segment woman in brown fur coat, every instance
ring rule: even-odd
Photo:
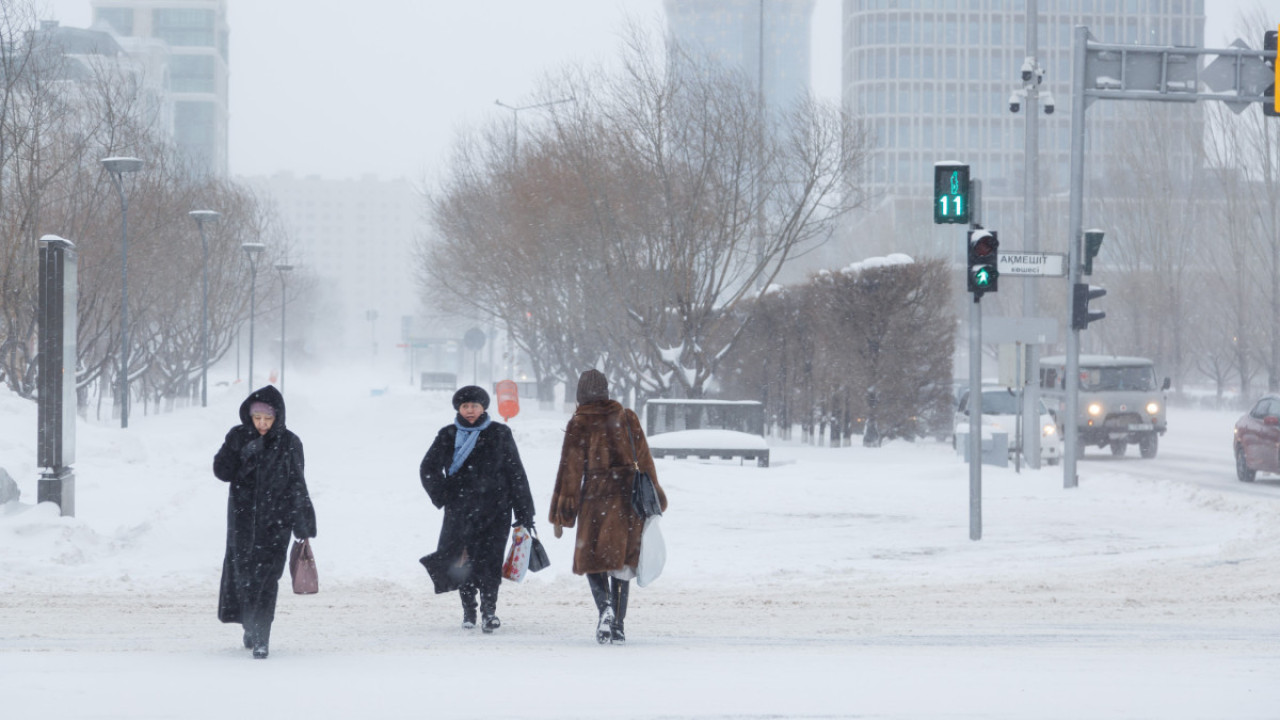
[[[634,578],[639,557],[643,522],[631,506],[631,491],[636,463],[652,477],[664,513],[668,506],[637,414],[608,397],[608,381],[602,373],[593,369],[582,373],[577,386],[577,408],[567,427],[554,491],[550,506],[550,519],[559,538],[562,527],[577,527],[573,573],[586,576],[599,613],[596,635],[598,643],[625,643],[624,625],[630,579]]]

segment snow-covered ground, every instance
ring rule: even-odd
[[[553,567],[501,590],[502,628],[491,636],[462,630],[456,595],[435,596],[417,558],[433,549],[441,518],[418,484],[417,466],[436,430],[453,419],[448,392],[417,392],[393,374],[290,371],[286,389],[289,425],[303,439],[319,527],[320,595],[294,596],[283,586],[269,660],[255,661],[240,646],[240,631],[214,617],[224,538],[226,486],[212,477],[210,462],[245,392],[243,386],[211,388],[210,406],[148,416],[135,409],[128,431],[106,422],[78,425],[76,517],[62,519],[52,505],[36,505],[35,406],[0,390],[0,464],[20,483],[22,500],[0,506],[0,718],[641,718],[1280,718],[1280,480],[1264,477],[1248,489],[1235,482],[1228,448],[1233,413],[1175,410],[1156,461],[1093,455],[1080,463],[1080,487],[1063,490],[1062,468],[983,470],[983,539],[969,540],[968,470],[946,443],[891,443],[879,449],[813,447],[770,441],[773,467],[721,460],[658,460],[658,472],[671,504],[663,523],[669,560],[665,573],[653,586],[632,589],[626,647],[598,646],[593,640],[594,612],[585,580],[570,573],[572,542],[540,527]],[[526,407],[511,421],[543,519],[567,414]],[[1175,448],[1204,447],[1200,455],[1181,457]]]

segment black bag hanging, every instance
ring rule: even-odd
[[[542,544],[535,534],[531,534],[532,540],[528,564],[528,572],[537,572],[549,566],[550,564],[549,558]]]
[[[642,520],[651,516],[661,516],[661,505],[652,479],[649,474],[639,467],[636,455],[634,440],[624,414],[622,420],[626,428],[632,450],[634,475],[632,485],[631,502],[636,513]]]

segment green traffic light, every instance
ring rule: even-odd
[[[975,270],[974,275],[974,285],[980,288],[989,288],[992,283],[994,273],[992,269],[988,267],[980,267]]]

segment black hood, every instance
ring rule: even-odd
[[[285,428],[285,406],[283,397],[277,388],[271,385],[267,385],[253,392],[245,399],[240,408],[239,415],[242,422],[245,426],[254,427],[250,415],[250,406],[256,402],[264,402],[275,409],[275,421],[272,426],[272,430]]]

